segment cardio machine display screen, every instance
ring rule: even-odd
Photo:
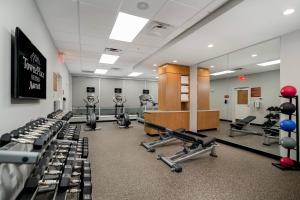
[[[12,75],[11,73],[12,81],[12,97],[15,98],[40,99],[46,99],[46,76],[47,78],[46,68],[47,60],[42,54],[32,43],[24,33],[17,27],[15,31],[15,40],[13,40],[14,59],[12,63]]]
[[[95,93],[95,88],[93,87],[88,87],[86,88],[87,90],[86,89],[87,93]]]
[[[117,94],[121,94],[122,93],[122,89],[120,88],[115,88],[115,93]]]
[[[143,93],[144,94],[149,94],[149,90],[145,90],[144,88]]]

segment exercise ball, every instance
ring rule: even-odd
[[[285,102],[287,103],[283,103],[280,105],[280,109],[281,113],[291,115],[289,114],[293,114],[296,110],[296,106],[293,104],[289,102]]]
[[[280,128],[285,131],[290,132],[294,131],[296,127],[296,123],[292,120],[284,119],[286,120],[281,121],[280,124]]]
[[[280,162],[281,166],[286,167],[293,167],[294,165],[294,161],[288,157],[282,157],[280,160]]]
[[[296,146],[297,145],[295,140],[293,138],[289,137],[283,137],[280,141],[280,143],[284,148],[289,149],[294,149]]]
[[[283,87],[282,87],[280,92],[283,97],[294,97],[297,93],[297,89],[294,87],[290,85],[288,85]]]

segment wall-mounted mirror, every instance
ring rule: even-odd
[[[201,66],[206,66],[210,68],[211,80],[210,84],[211,88],[210,103],[211,109],[215,109],[220,111],[220,128],[216,131],[208,131],[203,133],[214,136],[221,140],[274,155],[279,155],[279,130],[278,126],[279,116],[278,108],[280,104],[279,92],[280,88],[280,38],[276,38],[242,49],[230,53],[198,64]]]

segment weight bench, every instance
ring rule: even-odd
[[[148,152],[155,152],[155,148],[166,144],[172,142],[176,140],[172,133],[172,130],[169,129],[164,127],[149,123],[146,123],[145,121],[145,126],[146,126],[153,129],[157,130],[159,134],[159,139],[152,142],[141,142],[141,146],[145,147]]]
[[[180,151],[169,157],[165,156],[162,154],[158,155],[158,160],[161,160],[171,168],[171,171],[180,172],[182,171],[182,167],[177,163],[182,162],[191,159],[201,154],[203,154],[207,152],[210,152],[210,156],[214,157],[218,157],[217,156],[215,149],[216,145],[216,138],[208,136],[207,137],[201,136],[197,133],[196,133],[189,131],[184,130],[186,129],[177,129],[171,133],[173,137],[182,141],[183,141],[183,150]]]
[[[255,120],[257,118],[254,116],[247,116],[246,118],[239,120],[238,119],[235,123],[231,123],[230,126],[230,131],[229,136],[232,137],[237,136],[237,135],[233,133],[236,132],[244,133],[244,135],[251,134],[257,135],[261,135],[263,134],[249,129],[247,128],[249,127],[251,122]]]

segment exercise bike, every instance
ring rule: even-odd
[[[98,96],[96,99],[95,96],[95,88],[93,87],[87,87],[87,98],[82,100],[84,101],[86,105],[85,104],[86,110],[86,123],[87,127],[84,129],[87,131],[93,130],[93,131],[102,129],[99,127],[97,127],[96,107],[96,106],[99,102]]]
[[[115,88],[115,96],[113,97],[113,101],[115,104],[115,116],[117,123],[120,129],[121,128],[129,128],[131,123],[129,116],[125,111],[124,103],[126,102],[126,98],[123,96],[122,95],[122,89],[120,88]]]
[[[144,112],[148,111],[147,110],[147,106],[149,102],[150,103],[152,107],[152,109],[157,105],[156,101],[155,103],[152,97],[149,93],[149,90],[143,90],[143,94],[139,96],[140,104],[141,108],[141,112],[138,117],[137,120],[138,122],[143,123],[144,123]]]

